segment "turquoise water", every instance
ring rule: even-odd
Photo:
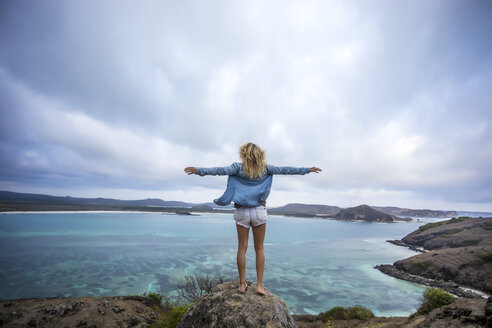
[[[173,297],[177,297],[176,284],[183,276],[194,272],[213,273],[219,272],[237,280],[236,261],[237,236],[232,214],[205,214],[198,216],[185,216],[145,213],[108,213],[38,213],[0,215],[0,299],[60,296],[94,296],[140,294],[151,290]],[[377,223],[345,222],[323,219],[270,216],[265,241],[266,264],[264,278],[264,286],[284,299],[291,312],[297,314],[322,312],[334,306],[364,305],[378,315],[409,315],[418,308],[424,287],[387,276],[372,267],[377,264],[388,263],[417,254],[407,249],[384,242],[389,239],[399,239],[417,228],[421,222],[387,224]],[[256,282],[255,255],[250,231],[250,246],[247,252],[246,279]]]

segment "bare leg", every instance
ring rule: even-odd
[[[239,276],[240,284],[238,291],[242,293],[245,292],[246,286],[245,279],[245,275],[246,257],[245,257],[248,245],[249,229],[240,225],[236,224],[238,239],[237,263]]]
[[[263,277],[265,261],[264,249],[263,245],[264,243],[264,239],[266,231],[266,223],[257,226],[252,228],[253,232],[254,242],[254,246],[256,254],[256,260],[257,282],[257,293],[265,295],[265,291],[263,287]]]

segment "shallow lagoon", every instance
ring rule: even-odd
[[[147,213],[114,212],[98,213],[78,212],[74,213],[29,213],[0,215],[0,299],[7,299],[31,297],[140,294],[149,291],[156,291],[174,298],[177,294],[174,286],[183,275],[195,272],[213,273],[219,272],[237,280],[236,261],[236,233],[234,221],[231,214],[203,214],[199,216],[184,216]],[[409,315],[417,310],[424,287],[387,276],[372,267],[377,264],[388,263],[414,255],[413,251],[387,243],[387,239],[399,239],[424,223],[420,222],[387,224],[383,223],[344,222],[324,219],[269,216],[265,241],[266,262],[264,280],[265,287],[283,298],[291,312],[297,314],[322,312],[334,306],[365,305],[377,315]],[[252,232],[247,253],[246,279],[256,282],[255,261]]]

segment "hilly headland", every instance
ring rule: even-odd
[[[222,207],[212,203],[191,203],[180,201],[169,201],[153,198],[138,200],[124,200],[108,198],[80,198],[68,196],[63,197],[40,194],[34,194],[0,191],[0,212],[31,211],[135,211],[175,213],[181,215],[196,213],[231,213],[235,210],[232,205]],[[385,222],[406,221],[411,220],[407,217],[425,217],[444,218],[458,215],[457,211],[449,211],[422,209],[411,209],[392,207],[379,207],[364,205],[348,208],[341,208],[337,206],[314,204],[291,203],[284,206],[268,208],[269,214],[302,217],[312,217],[351,221]]]
[[[421,226],[416,230],[399,240],[389,242],[417,250],[422,253],[406,259],[397,261],[390,265],[380,265],[376,267],[384,273],[402,279],[430,286],[440,287],[456,295],[466,297],[482,297],[486,294],[492,294],[492,217],[482,218],[459,217],[444,221],[429,223]],[[479,291],[475,292],[471,289]]]

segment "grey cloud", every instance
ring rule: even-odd
[[[159,189],[184,188],[194,186],[221,189],[222,180],[201,179],[194,181],[181,176],[182,165],[225,165],[237,160],[237,147],[247,141],[257,142],[265,148],[271,163],[281,165],[319,165],[326,171],[308,183],[321,192],[357,188],[368,188],[415,192],[425,197],[462,201],[492,203],[491,187],[492,178],[486,163],[491,161],[489,86],[492,81],[491,47],[487,31],[492,30],[492,5],[490,1],[461,2],[457,1],[372,2],[352,1],[341,4],[324,2],[179,2],[148,2],[144,5],[131,2],[31,2],[2,2],[0,25],[1,162],[0,178],[7,181],[22,181],[68,188],[72,185]],[[72,113],[68,127],[76,129],[77,119],[93,125],[94,132],[112,140],[105,144],[77,130],[72,137],[57,120],[56,113]],[[39,163],[31,159],[31,169],[19,166],[26,154],[39,154]],[[124,153],[124,146],[117,143],[118,138],[124,139],[136,159]],[[149,139],[149,154],[142,152],[145,137]],[[15,95],[12,85],[27,91]],[[152,164],[153,156],[160,156],[159,164]],[[115,167],[113,174],[103,167]],[[156,150],[162,146],[170,153]]]

